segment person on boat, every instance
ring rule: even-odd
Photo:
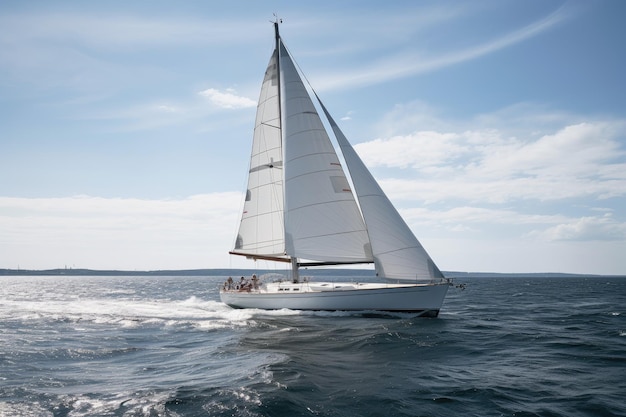
[[[241,291],[245,291],[247,288],[248,283],[247,283],[246,279],[242,276],[240,279],[240,281],[237,287],[237,290]]]
[[[258,281],[258,279],[256,275],[257,274],[253,274],[251,279],[252,283],[252,288],[256,290],[260,289],[259,288]]]
[[[228,277],[227,281],[224,284],[224,290],[232,290],[233,288],[233,281],[232,277]]]

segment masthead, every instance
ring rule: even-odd
[[[282,23],[282,18],[279,18],[277,14],[275,13],[273,13],[274,19],[275,20],[271,21],[274,25],[275,31],[275,35],[278,40],[279,37],[279,24]]]

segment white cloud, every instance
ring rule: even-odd
[[[174,106],[162,104],[161,105],[157,105],[156,108],[159,112],[160,111],[167,113],[178,113],[180,110]]]
[[[437,166],[445,161],[449,161],[468,152],[467,146],[459,141],[460,136],[456,133],[442,133],[431,131],[421,131],[405,136],[395,136],[388,139],[377,139],[359,144],[355,147],[365,160],[368,165],[405,168],[409,167],[419,169]]]
[[[585,217],[574,219],[567,223],[562,223],[541,231],[533,231],[528,234],[529,237],[538,238],[550,241],[626,241],[626,223],[620,222],[613,218],[610,212],[603,216]]]
[[[626,196],[626,151],[619,141],[623,140],[625,121],[594,121],[568,125],[557,130],[540,136],[511,137],[504,131],[494,129],[475,131],[443,132],[423,131],[359,144],[355,147],[366,163],[371,167],[412,168],[417,170],[410,174],[405,170],[395,176],[381,178],[381,183],[393,198],[414,200],[437,201],[456,199],[497,203],[521,200],[558,200],[590,196],[603,199]]]
[[[253,100],[236,94],[236,91],[232,89],[228,89],[224,92],[211,88],[197,93],[204,97],[205,97],[214,105],[221,108],[232,109],[237,109],[254,107],[258,104]]]
[[[352,120],[352,116],[353,116],[355,112],[353,111],[348,111],[344,116],[339,119],[342,121],[348,121]]]
[[[238,193],[216,193],[169,200],[146,200],[82,196],[62,198],[22,198],[0,197],[0,230],[4,230],[0,238],[0,267],[33,269],[61,267],[65,265],[97,269],[177,269],[223,267],[228,266],[228,251],[232,246],[242,196]]]
[[[623,134],[624,123],[596,122],[587,122],[566,126],[552,134],[543,135],[538,140],[526,139],[514,139],[506,141],[501,141],[488,149],[489,153],[485,153],[480,169],[482,174],[488,175],[492,173],[499,174],[503,173],[510,177],[517,175],[576,178],[594,178],[607,179],[613,176],[605,171],[607,167],[614,168],[612,162],[626,155],[626,150],[622,149],[617,139],[621,139],[618,134]],[[626,179],[626,170],[623,174],[620,179]],[[620,168],[624,167],[623,162],[618,164]]]
[[[392,129],[380,129],[394,134],[356,145],[357,151],[374,172],[384,190],[398,205],[403,216],[435,258],[443,269],[486,270],[479,264],[488,265],[491,270],[546,271],[585,271],[599,273],[618,273],[623,270],[622,256],[612,258],[626,243],[626,220],[619,208],[626,196],[626,150],[624,146],[626,121],[574,116],[545,110],[536,115],[522,104],[513,111],[502,111],[466,122],[441,120],[428,108],[417,119],[413,108],[398,108],[383,120]],[[594,258],[584,265],[577,261],[576,254],[586,252]],[[525,264],[516,261],[515,246],[523,250]],[[455,252],[455,242],[466,241],[471,247]],[[486,259],[478,247],[496,255],[503,260]],[[400,134],[424,124],[432,129]]]
[[[238,109],[251,108],[246,103],[246,97],[238,97],[232,93],[219,93],[212,95],[204,91],[193,96],[174,101],[170,100],[150,101],[121,106],[109,109],[81,109],[81,113],[76,113],[71,116],[79,120],[101,121],[109,122],[101,127],[107,131],[122,132],[160,129],[169,126],[179,126],[183,129],[194,132],[203,131],[209,131],[229,123],[231,130],[242,123],[248,123],[253,115],[248,114],[226,118],[221,113],[218,117],[214,115],[224,109]],[[212,106],[206,106],[206,97],[211,102]]]
[[[440,268],[446,270],[498,272],[565,272],[599,274],[623,274],[626,269],[626,222],[613,218],[610,212],[602,216],[590,216],[576,217],[559,214],[549,215],[519,212],[519,210],[464,206],[447,210],[405,209],[402,213]]]

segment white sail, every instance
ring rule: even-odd
[[[442,274],[385,194],[339,128],[319,98],[318,99],[333,129],[335,136],[340,147],[353,183],[365,222],[371,243],[375,266],[378,275],[389,279],[429,280],[443,278]]]
[[[275,50],[271,58],[266,71],[262,86],[257,110],[249,172],[248,183],[241,221],[233,253],[253,256],[257,255],[272,257],[283,256],[285,251],[284,234],[283,195],[283,157],[280,116],[279,77],[277,63],[277,51]]]
[[[328,262],[357,262],[372,261],[366,230],[348,181],[332,144],[309,95],[286,49],[280,42],[280,67],[283,87],[281,91],[283,106],[283,131],[285,162],[285,225],[287,253],[293,257]]]

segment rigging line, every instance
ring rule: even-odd
[[[288,54],[291,60],[297,69],[300,75],[306,82],[306,83],[317,98],[317,93],[308,79],[306,75],[289,49],[284,42],[281,42],[283,47],[284,47]]]

